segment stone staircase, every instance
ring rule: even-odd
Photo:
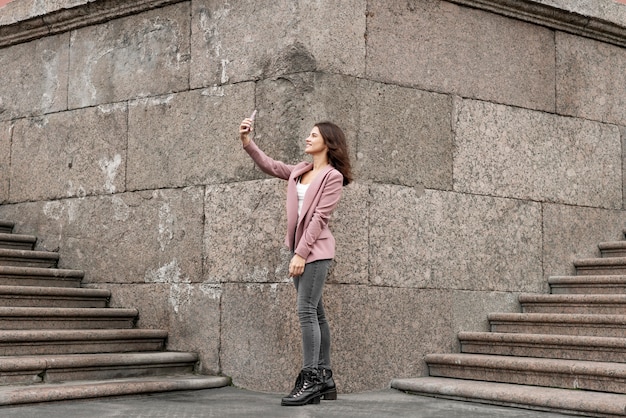
[[[134,309],[107,308],[111,293],[106,290],[80,288],[83,271],[56,268],[59,257],[58,253],[35,251],[36,236],[13,234],[13,223],[0,221],[0,405],[4,405],[180,390],[204,389],[224,386],[230,383],[229,378],[218,376],[204,376],[193,374],[199,357],[193,353],[166,351],[167,331],[135,328],[138,311]]]
[[[522,313],[493,313],[488,315],[491,332],[460,332],[458,336],[461,348],[460,354],[428,354],[425,359],[429,369],[429,377],[392,380],[392,387],[415,394],[578,415],[602,417],[626,416],[626,241],[599,243],[601,258],[575,260],[576,276],[549,278],[551,294],[524,294],[519,297]]]

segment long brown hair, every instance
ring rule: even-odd
[[[342,130],[332,122],[324,121],[313,125],[318,128],[326,146],[328,149],[328,158],[331,165],[343,175],[343,185],[345,186],[353,181],[353,175],[351,170],[351,166],[346,138]]]

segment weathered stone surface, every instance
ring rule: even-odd
[[[136,326],[140,328],[159,329],[168,330],[167,349],[174,351],[191,351],[199,354],[201,367],[198,372],[210,374],[219,373],[220,317],[220,311],[221,285],[200,283],[180,282],[170,283],[120,284],[100,283],[87,286],[111,290],[110,307],[134,308],[140,312]]]
[[[419,2],[394,0],[390,2],[368,2],[367,61],[367,77],[381,81],[410,85],[432,90],[541,110],[554,111],[555,106],[554,91],[554,35],[552,31],[538,26],[493,14],[440,1]]]
[[[137,309],[140,313],[135,327],[139,328],[162,329],[168,330],[171,307],[168,300],[171,285],[162,283],[134,284],[96,283],[98,284],[88,284],[84,287],[111,290],[111,297],[109,306],[115,308],[128,308]]]
[[[332,342],[331,351],[336,382],[341,391],[352,392],[386,388],[393,377],[423,376],[428,374],[423,358],[426,353],[453,351],[457,343],[451,316],[453,299],[449,293],[435,290],[358,286],[327,286],[325,293],[326,310],[330,321]]]
[[[143,189],[219,183],[258,177],[258,172],[253,169],[253,163],[242,149],[238,136],[238,128],[247,111],[254,108],[254,83],[243,83],[238,85],[219,87],[134,101],[129,105],[128,189]]]
[[[265,80],[258,83],[256,94],[256,103],[258,110],[256,130],[254,139],[266,153],[276,159],[290,163],[297,163],[304,159],[305,140],[315,123],[325,120],[329,120],[337,124],[345,133],[353,166],[356,166],[356,141],[359,130],[359,111],[358,105],[360,97],[358,78],[318,73],[301,73]]]
[[[220,367],[221,323],[221,305],[222,285],[203,283],[182,283],[180,284],[170,284],[168,301],[170,316],[168,342],[167,349],[177,351],[189,351],[198,353],[200,360],[200,366],[198,372],[208,374],[221,373]]]
[[[536,291],[542,288],[543,282],[541,264],[541,212],[539,204],[515,200],[428,190],[423,192],[418,189],[387,185],[372,185],[370,209],[370,280],[372,284],[397,287],[499,291]]]
[[[557,54],[557,112],[578,117],[626,125],[626,50],[619,47],[579,37],[557,32],[556,36]]]
[[[0,206],[0,219],[12,219],[17,223],[16,232],[20,231],[39,236],[38,247],[48,250],[59,250],[61,257],[59,265],[64,268],[82,269],[86,271],[84,283],[194,283],[202,281],[202,252],[203,188],[190,188],[171,190],[166,189],[114,195]]]
[[[543,4],[565,10],[584,16],[598,18],[604,21],[608,21],[624,25],[626,25],[626,6],[620,4],[620,0],[614,1],[600,2],[593,0],[533,0],[533,2]]]
[[[454,171],[455,191],[553,202],[611,208],[621,208],[622,197],[621,182],[621,145],[618,127],[600,123],[475,101],[463,101],[458,114]]]
[[[360,83],[361,99],[358,103],[361,110],[361,120],[357,153],[358,161],[358,172],[365,178],[378,182],[415,186],[421,184],[429,188],[452,189],[453,138],[451,126],[452,118],[452,99],[448,96],[385,84],[365,81]]]
[[[112,21],[104,24],[83,28],[72,32],[71,41],[71,50],[69,96],[69,108],[121,101],[131,98],[161,94],[188,89],[189,65],[189,20],[190,6],[187,1],[179,4]]]
[[[623,232],[626,228],[626,212],[617,210],[609,210],[552,204],[543,204],[544,254],[544,269],[546,280],[549,276],[570,275],[575,273],[573,261],[580,258],[599,257],[598,243],[602,242],[622,240],[624,236]]]
[[[456,330],[460,328],[461,314],[452,304],[462,302],[465,307],[470,299],[484,296],[471,293],[430,290],[341,285],[327,284],[324,295],[325,305],[331,328],[331,348],[334,376],[340,391],[345,393],[386,387],[392,378],[400,376],[405,377],[428,374],[422,359],[425,354],[436,352],[450,352],[456,350]],[[295,289],[289,284],[227,284],[224,289],[222,304],[222,364],[224,374],[231,376],[235,385],[261,391],[284,392],[289,390],[302,364],[300,327],[297,319]],[[487,307],[492,308],[507,305],[505,296],[503,301],[494,300]],[[472,312],[486,318],[486,312],[477,307]]]
[[[279,392],[288,391],[302,365],[299,325],[296,312],[296,291],[291,283],[269,284],[251,283],[223,284],[222,298],[221,361],[223,374],[231,377],[235,385],[255,390]]]
[[[205,276],[209,282],[290,282],[288,275],[289,254],[283,244],[286,231],[285,198],[286,182],[279,180],[260,180],[226,185],[211,185],[206,187],[204,252],[205,256]]]
[[[294,2],[287,0],[276,1],[260,0],[252,4],[248,2],[214,2],[207,0],[193,1],[191,88],[272,77],[292,73],[316,70],[354,75],[363,75],[365,63],[365,0],[342,0],[331,5],[327,2]]]
[[[47,0],[43,2],[39,0],[20,0],[18,1],[12,1],[0,9],[0,25],[5,25],[29,19],[37,16],[41,16],[63,9],[69,8],[86,4],[96,0]]]
[[[327,282],[332,283],[361,284],[367,284],[369,280],[369,212],[368,208],[369,196],[369,187],[362,183],[356,182],[344,188],[341,200],[329,223],[331,230],[336,241],[336,255],[328,275]]]
[[[623,163],[622,162],[623,172],[622,176],[623,180],[623,194],[622,192],[623,198],[623,207],[626,207],[626,155],[622,155],[622,159]],[[618,129],[620,129],[622,148],[622,150],[626,150],[626,127],[622,126]]]
[[[520,1],[484,0],[448,0],[450,2],[510,17],[548,28],[566,32],[605,42],[622,46],[626,46],[626,7],[618,2],[622,0],[608,1],[582,0],[542,0]]]
[[[2,83],[0,83],[0,120],[6,120],[21,116],[42,114],[66,109],[68,92],[67,88],[68,80],[67,70],[69,57],[68,34],[63,34],[34,41],[2,49],[0,55],[0,74],[2,74]]]
[[[278,180],[265,180],[207,187],[205,210],[205,277],[210,282],[291,282],[288,275],[289,250],[283,245],[286,229],[285,200],[286,182]],[[357,184],[353,184],[344,189],[343,197],[329,223],[336,240],[336,256],[328,278],[329,283],[367,284],[368,280],[368,220],[367,215],[368,187]]]
[[[348,140],[352,162],[357,179],[414,185],[425,184],[429,187],[452,188],[452,139],[451,123],[452,101],[446,96],[361,80],[351,77],[313,73],[303,73],[260,82],[257,89],[257,103],[258,111],[255,140],[269,156],[291,163],[301,162],[304,151],[304,140],[314,123],[326,119],[334,121],[345,131]],[[410,124],[415,127],[407,129]]]
[[[72,27],[71,23],[82,23],[81,27],[90,22],[108,17],[109,20],[119,15],[128,14],[129,10],[140,11],[176,2],[181,0],[104,0],[20,0],[12,1],[0,9],[0,25],[8,25],[18,22],[29,20],[29,27],[36,26],[32,18],[46,17],[41,19],[42,23],[46,23],[54,29]]]
[[[518,301],[519,293],[509,292],[496,292],[454,291],[448,293],[451,300],[452,321],[454,328],[453,330],[455,335],[460,331],[477,332],[486,332],[490,331],[490,327],[487,314],[497,312],[504,312],[517,313],[521,312],[521,307]],[[459,346],[451,352],[457,352],[461,349]],[[454,343],[458,345],[458,340],[455,339]]]
[[[0,122],[0,202],[4,203],[8,200],[9,196],[10,161],[11,147],[11,137],[13,129],[13,125],[9,123],[4,123]]]
[[[126,130],[127,109],[125,105],[103,106],[43,116],[36,118],[18,120],[13,133],[11,164],[11,201],[39,200],[113,193],[125,190]]]

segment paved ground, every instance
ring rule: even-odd
[[[0,407],[0,416],[4,418],[60,417],[65,418],[105,418],[114,417],[135,418],[139,417],[152,418],[165,417],[169,418],[206,417],[232,418],[247,417],[300,418],[349,418],[353,417],[374,418],[394,417],[431,418],[562,418],[566,415],[445,400],[406,394],[392,389],[365,393],[340,395],[336,401],[324,401],[319,405],[309,405],[301,407],[280,407],[281,395],[252,392],[231,387],[225,388],[135,396],[6,407]]]

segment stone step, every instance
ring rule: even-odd
[[[618,315],[626,313],[626,294],[608,295],[561,295],[529,294],[520,294],[519,301],[522,307],[522,312],[527,313],[561,313],[590,314],[601,314]]]
[[[394,379],[391,383],[392,388],[414,394],[456,400],[474,402],[541,411],[596,417],[623,416],[626,410],[626,397],[620,394],[585,391],[512,384],[443,378],[437,377],[422,377],[419,378]]]
[[[110,353],[26,356],[10,356],[0,357],[0,385],[28,384],[39,383],[53,383],[77,380],[91,380],[183,374],[191,374],[199,357],[195,353],[175,352],[142,352],[140,353]]]
[[[59,259],[59,254],[55,252],[26,250],[6,249],[0,249],[0,266],[7,266],[32,267],[47,268],[56,267]]]
[[[8,233],[4,233],[0,232],[0,248],[7,249],[33,250],[37,239],[35,236],[29,235],[14,234]]]
[[[575,260],[573,263],[576,269],[577,275],[626,275],[626,257],[610,257],[606,258],[592,258]]]
[[[626,394],[626,364],[588,361],[500,356],[473,354],[431,354],[424,357],[430,372],[430,376],[476,380],[537,386],[556,387],[566,389],[577,389]]]
[[[530,334],[482,332],[460,332],[458,336],[461,346],[461,352],[471,354],[479,354],[530,357],[609,362],[626,362],[626,339],[622,338],[593,337],[587,336]]]
[[[605,337],[626,338],[626,315],[596,315],[574,314],[551,314],[529,313],[493,313],[488,315],[491,332],[538,334],[569,335],[579,335]]]
[[[626,241],[617,241],[613,242],[603,242],[598,245],[602,257],[626,257]]]
[[[107,306],[110,298],[110,291],[98,289],[78,288],[47,287],[25,286],[6,286],[0,285],[0,306],[7,307],[52,307],[75,308],[103,308]]]
[[[85,272],[78,270],[48,268],[26,267],[4,266],[0,266],[0,285],[17,286],[65,287],[80,287]]]
[[[51,384],[21,385],[0,387],[0,406],[14,405],[45,402],[73,400],[106,397],[144,394],[174,391],[208,389],[228,386],[231,380],[227,377],[217,376],[183,375],[180,376],[146,377],[136,378],[114,379],[103,381],[76,381]]]
[[[590,275],[586,276],[558,276],[550,277],[548,281],[551,289],[551,294],[626,294],[626,275]]]
[[[12,233],[13,229],[14,229],[14,222],[8,221],[4,221],[0,220],[0,233]]]
[[[165,341],[167,337],[167,331],[163,330],[143,329],[96,329],[74,330],[49,330],[37,329],[35,330],[0,330],[0,356],[16,356],[33,355],[101,353],[151,351],[161,351],[165,349]]]
[[[0,307],[0,329],[8,330],[56,329],[95,329],[118,328],[133,328],[138,314],[137,309],[104,308],[53,308],[31,307]]]

